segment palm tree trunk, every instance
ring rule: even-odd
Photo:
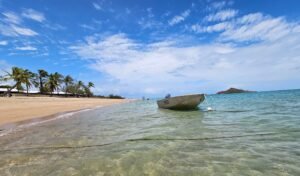
[[[41,76],[39,79],[40,79],[40,93],[43,94],[43,84]]]
[[[27,96],[29,96],[29,88],[27,84],[26,86],[27,92]]]
[[[8,89],[7,88],[7,92],[4,93],[4,97],[5,96],[9,95],[7,96],[11,97],[11,93],[12,89],[14,89],[17,85],[18,83],[15,84],[15,85]]]
[[[65,97],[67,97],[67,94],[68,84],[65,84]]]

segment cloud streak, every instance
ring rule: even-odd
[[[289,23],[282,17],[273,18],[269,16],[265,16],[259,13],[252,14],[246,15],[240,18],[235,22],[231,23],[231,27],[226,28],[222,34],[221,33],[221,37],[225,40],[232,40],[241,42],[248,41],[253,41],[274,40],[279,39],[287,35],[291,32],[296,28],[300,26],[295,23]]]
[[[38,35],[38,33],[31,29],[23,26],[22,23],[23,21],[21,17],[15,13],[13,12],[5,12],[1,14],[5,17],[4,18],[0,19],[0,34],[11,37],[24,36],[34,36]]]
[[[13,31],[14,31],[16,35],[31,36],[39,35],[38,34],[38,33],[28,28],[20,27],[12,25],[13,26],[10,26]]]
[[[43,13],[37,11],[32,9],[24,9],[22,15],[24,17],[38,22],[42,22],[46,20],[46,19]]]
[[[102,8],[100,4],[96,3],[92,3],[93,7],[97,10],[102,10]]]
[[[189,16],[191,11],[190,10],[186,10],[179,15],[175,16],[170,20],[169,20],[168,24],[172,26],[182,22]]]
[[[226,9],[228,10],[223,10],[218,12],[214,14],[211,14],[205,17],[204,20],[211,22],[214,21],[224,21],[230,19],[234,17],[238,14],[238,11],[236,10],[230,9]]]
[[[21,47],[16,47],[16,50],[27,51],[36,51],[37,49],[37,48],[30,46],[25,46]]]
[[[13,12],[9,12],[9,11],[7,12],[3,12],[2,15],[5,16],[4,21],[5,21],[12,24],[20,24],[22,21],[20,17],[15,13]]]
[[[9,43],[7,41],[3,40],[1,41],[0,42],[1,47],[2,46],[5,46]]]
[[[246,41],[257,42],[269,40],[276,40],[281,38],[287,35],[295,30],[299,28],[299,24],[292,22],[287,22],[284,17],[280,17],[274,18],[270,16],[259,13],[251,13],[253,14],[248,14],[240,17],[233,20],[222,22],[207,26],[198,24],[191,25],[189,29],[197,33],[216,33],[214,32],[220,33],[218,40],[221,41],[248,42]]]

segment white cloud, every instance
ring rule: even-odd
[[[22,16],[26,18],[34,20],[38,22],[42,22],[46,20],[44,14],[35,10],[31,9],[26,9],[24,10],[23,11]]]
[[[163,27],[164,29],[164,24],[160,21],[162,20],[157,20],[154,18],[153,9],[149,7],[144,10],[147,14],[146,16],[142,16],[137,22],[137,24],[141,26],[142,29],[155,29],[160,28],[160,31]]]
[[[125,9],[126,14],[131,14],[131,10],[128,8]]]
[[[227,6],[229,6],[233,4],[233,1],[229,0],[225,0],[227,1],[222,1],[214,2],[208,5],[209,6],[205,9],[209,11],[219,10],[225,8]]]
[[[257,13],[253,14],[246,15],[238,19],[237,20],[237,21],[232,23],[232,27],[231,28],[227,28],[221,35],[222,40],[230,40],[242,42],[247,41],[253,41],[272,40],[276,40],[288,34],[293,31],[293,29],[299,26],[298,24],[294,23],[289,23],[284,19],[286,18],[282,17],[273,18],[269,16],[263,16],[263,14]]]
[[[170,11],[166,11],[162,16],[163,17],[168,17],[172,14],[171,13]]]
[[[283,82],[290,81],[296,81],[300,82],[299,73],[300,75],[300,37],[299,32],[291,33],[275,42],[267,41],[247,46],[236,46],[228,44],[216,44],[182,46],[180,41],[163,41],[156,43],[139,43],[129,38],[124,34],[118,34],[100,38],[94,36],[87,38],[85,42],[71,47],[74,52],[82,58],[89,61],[90,67],[106,75],[107,79],[103,83],[103,89],[110,91],[112,87],[118,93],[137,94],[151,94],[162,95],[169,92],[186,93],[200,92],[206,90],[214,91],[218,89],[222,89],[232,85],[239,85],[243,87],[254,89],[258,88],[263,89],[272,89],[275,84],[280,86]]]
[[[248,24],[262,21],[265,18],[263,14],[261,13],[253,13],[245,15],[238,19],[238,22],[242,24]]]
[[[38,33],[28,28],[22,27],[17,26],[12,24],[10,25],[5,25],[0,23],[0,34],[4,35],[5,36],[15,37],[20,36],[33,36],[38,35]]]
[[[8,42],[4,40],[2,40],[1,42],[0,40],[0,45],[4,46],[8,44]]]
[[[168,24],[172,26],[179,23],[183,21],[189,16],[191,11],[189,10],[187,10],[183,12],[179,15],[175,16],[170,20],[169,21],[168,23],[170,23]]]
[[[221,22],[223,23],[219,23],[209,26],[202,26],[198,24],[192,25],[190,29],[191,30],[198,33],[202,33],[207,32],[207,33],[218,32],[225,31],[223,30],[230,29],[232,26],[232,24],[227,22]]]
[[[96,3],[92,3],[93,7],[97,10],[102,10],[102,8],[100,4]]]
[[[9,22],[7,23],[19,24],[23,21],[21,19],[16,13],[12,12],[4,12],[1,14],[5,16],[4,21]]]
[[[138,21],[138,24],[142,27],[140,28],[146,29],[150,29],[162,27],[163,25],[160,21],[156,21],[152,19],[147,19],[143,17]]]
[[[226,1],[221,1],[219,2],[215,2],[211,4],[211,7],[215,9],[219,9],[224,7],[226,5]]]
[[[5,36],[18,36],[18,35],[11,27],[0,23],[0,34],[1,34]]]
[[[73,46],[72,49],[74,49],[79,55],[83,55],[87,57],[88,58],[93,58],[97,57],[101,55],[103,60],[107,59],[108,60],[112,61],[113,60],[120,62],[122,58],[125,59],[132,57],[136,55],[136,51],[132,48],[135,48],[136,44],[129,39],[124,36],[124,34],[117,34],[119,35],[115,35],[108,37],[102,42],[97,43],[97,38],[93,37],[89,37],[85,39],[88,45],[93,45],[93,47],[91,48],[86,48],[81,46]],[[116,50],[112,52],[112,48]],[[125,57],[120,57],[120,56],[124,56]]]
[[[16,47],[17,50],[26,51],[36,51],[37,49],[37,48],[30,46],[25,46],[21,47]]]
[[[248,14],[235,19],[230,21],[222,22],[215,24],[207,26],[198,24],[191,25],[188,29],[197,33],[211,33],[216,32],[220,33],[218,40],[223,41],[231,41],[240,42],[251,41],[258,42],[256,41],[276,40],[288,34],[299,27],[299,23],[290,23],[286,21],[284,17],[280,17],[274,18],[270,16],[259,13],[251,13],[253,14]]]
[[[238,11],[236,10],[230,9],[226,9],[228,10],[223,10],[218,12],[214,14],[211,14],[205,17],[204,20],[212,22],[210,21],[224,21],[230,19],[234,17],[238,14]]]
[[[51,23],[53,24],[48,23],[45,23],[44,25],[43,23],[43,27],[53,30],[65,30],[68,28],[59,24]]]
[[[38,35],[38,33],[29,28],[23,26],[22,24],[22,20],[16,13],[12,12],[5,12],[1,14],[5,17],[3,18],[0,17],[0,34],[4,35],[5,36],[15,37],[20,36],[33,36]]]
[[[79,26],[85,29],[91,30],[95,30],[95,27],[94,27],[90,25],[84,24],[82,24]]]
[[[33,36],[38,35],[38,33],[28,28],[25,28],[12,25],[13,26],[10,26],[13,31],[18,35],[29,36]]]
[[[148,7],[150,8],[147,8],[146,10],[148,14],[148,18],[153,18],[154,16],[153,11],[152,13],[152,8]]]

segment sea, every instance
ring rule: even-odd
[[[29,176],[59,175],[110,176],[141,176],[145,175],[152,176],[212,176],[226,175],[247,176],[300,176],[300,90],[288,90],[286,91],[278,91],[217,95],[206,95],[206,100],[199,105],[199,109],[191,111],[176,111],[159,109],[155,100],[142,101],[138,100],[133,102],[61,115],[53,120],[42,121],[38,123],[20,126],[0,137],[0,175]]]

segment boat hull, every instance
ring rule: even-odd
[[[192,95],[179,96],[175,97],[167,98],[157,101],[157,103],[159,108],[177,110],[187,110],[196,109],[200,103],[204,101],[205,97],[204,94],[196,94]]]

